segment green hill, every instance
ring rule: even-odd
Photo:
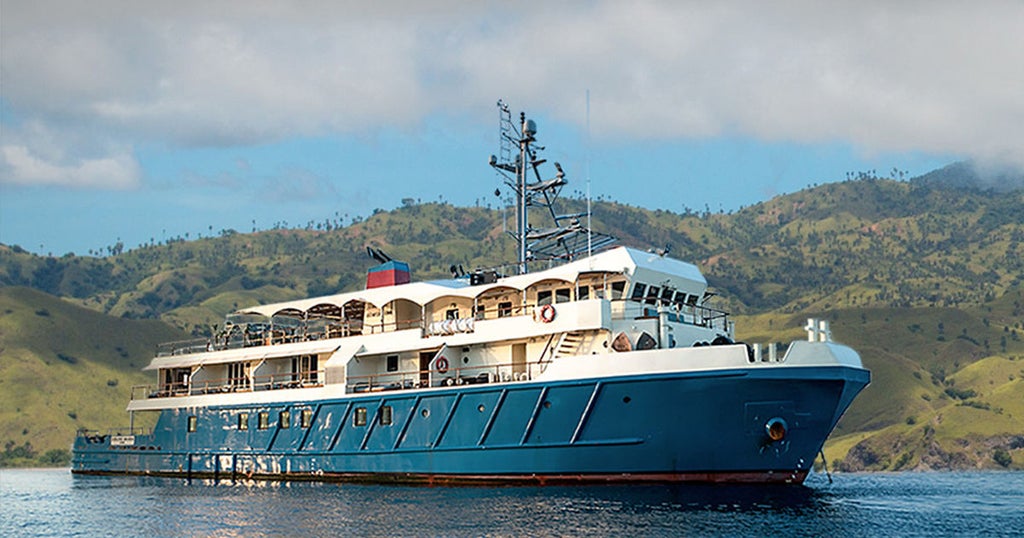
[[[804,338],[801,328],[807,317],[828,317],[836,339],[856,347],[873,373],[873,382],[844,417],[825,451],[843,469],[1024,467],[1024,420],[1017,402],[1024,401],[1024,297],[1020,296],[1024,281],[1024,191],[995,192],[966,188],[974,179],[957,180],[957,168],[906,183],[861,174],[858,179],[811,188],[730,213],[652,211],[603,200],[593,203],[593,226],[639,248],[671,245],[674,256],[697,263],[723,299],[716,305],[736,313],[740,339],[765,342]],[[151,381],[138,370],[149,360],[154,342],[210,333],[227,312],[245,306],[359,288],[366,274],[365,246],[374,245],[411,264],[416,279],[448,276],[451,263],[470,268],[492,266],[513,258],[513,243],[502,231],[503,212],[491,208],[412,203],[343,225],[336,221],[311,222],[302,229],[275,229],[243,234],[226,229],[213,236],[155,243],[127,251],[115,244],[105,256],[41,257],[14,246],[0,246],[0,313],[0,386],[20,389],[1,391],[0,437],[12,452],[30,440],[37,454],[67,446],[77,424],[101,429],[121,425],[129,383]],[[566,200],[565,212],[583,211],[584,200]]]
[[[2,461],[8,464],[59,463],[65,458],[76,430],[82,427],[94,428],[125,426],[127,416],[124,411],[132,385],[152,382],[151,376],[140,371],[147,363],[156,343],[181,338],[183,333],[158,320],[137,321],[111,317],[67,302],[35,290],[16,287],[0,287],[0,442],[5,446]],[[45,455],[47,460],[36,460]]]

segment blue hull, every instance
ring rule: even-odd
[[[866,370],[842,366],[720,370],[543,383],[533,382],[456,387],[449,389],[383,392],[328,400],[232,407],[163,410],[152,434],[134,436],[132,446],[112,446],[110,436],[76,437],[72,471],[81,474],[144,474],[207,478],[243,478],[445,483],[529,483],[635,481],[727,481],[800,483],[839,418],[870,378]],[[766,434],[766,422],[781,418],[786,425],[785,438],[774,441]]]

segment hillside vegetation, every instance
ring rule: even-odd
[[[802,325],[808,315],[829,317],[835,338],[858,349],[873,374],[872,383],[845,416],[825,449],[831,464],[844,469],[975,468],[1024,467],[1024,298],[1021,291],[1024,278],[1024,192],[975,191],[948,181],[898,181],[861,175],[860,179],[814,187],[730,213],[652,211],[607,201],[593,204],[593,227],[619,237],[621,243],[644,248],[671,245],[673,256],[697,263],[723,299],[717,305],[737,314],[738,337],[748,341],[769,342],[803,338]],[[41,257],[14,246],[0,246],[0,369],[0,442],[5,443],[8,462],[24,456],[23,443],[30,442],[36,458],[54,449],[66,449],[76,426],[107,428],[124,424],[128,384],[151,380],[140,372],[157,341],[209,334],[228,312],[244,306],[360,288],[369,264],[364,248],[371,244],[411,264],[416,279],[448,276],[452,263],[471,268],[497,265],[513,257],[513,242],[502,233],[502,212],[487,208],[413,203],[344,225],[335,221],[311,222],[302,229],[275,229],[243,234],[230,230],[191,240],[180,238],[127,251],[112,247],[108,256]],[[585,202],[569,199],[565,212],[582,211]]]

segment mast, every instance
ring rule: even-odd
[[[516,230],[507,232],[517,241],[517,270],[519,274],[528,273],[530,261],[563,259],[571,260],[579,256],[609,246],[615,239],[606,234],[591,232],[589,224],[589,205],[586,213],[560,214],[555,211],[555,202],[563,187],[568,183],[561,165],[557,162],[553,163],[556,173],[552,179],[542,179],[539,167],[547,161],[538,157],[538,153],[546,148],[536,144],[537,125],[521,111],[518,124],[514,123],[508,105],[499,99],[500,157],[491,154],[489,164],[502,176],[504,184],[515,194],[516,206]],[[533,228],[530,222],[530,208],[541,210],[554,226],[547,228]],[[587,226],[581,223],[579,218],[587,216]],[[519,151],[513,160],[514,149]],[[500,196],[500,189],[494,193]]]

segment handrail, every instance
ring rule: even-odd
[[[514,372],[517,364],[510,362],[471,366],[452,366],[445,374],[435,370],[410,370],[346,377],[346,391],[355,393],[417,388],[497,382],[520,381],[531,379],[544,369],[541,360],[522,363],[526,372]],[[176,382],[158,385],[148,384],[132,386],[131,400],[139,400],[230,393],[317,387],[324,386],[323,370],[298,373],[279,373],[253,377],[253,381],[250,385],[247,378],[222,378],[188,382]]]
[[[293,327],[286,329],[273,328],[268,324],[235,325],[228,333],[211,337],[162,343],[157,346],[156,357],[302,342],[419,329],[427,335],[432,324],[437,324],[437,320],[421,318],[368,324],[360,320],[327,323],[323,329],[310,331],[308,326]],[[701,305],[669,305],[668,317],[670,321],[708,328],[727,330],[729,313]],[[621,310],[613,309],[612,320],[651,318],[658,316],[658,302],[652,302],[647,298],[639,299],[624,298],[620,299],[607,299],[611,305],[622,304]],[[532,315],[541,305],[532,303],[501,307],[497,306],[473,312],[470,317],[461,319],[480,321]]]

